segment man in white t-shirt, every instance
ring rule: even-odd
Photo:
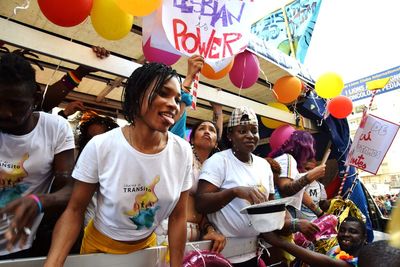
[[[66,120],[60,117],[41,112],[32,112],[40,100],[41,92],[35,81],[35,71],[25,59],[15,54],[6,54],[1,57],[0,64],[0,186],[0,230],[0,259],[36,256],[30,248],[35,237],[36,231],[43,217],[43,212],[54,211],[65,207],[72,191],[72,181],[70,177],[74,161],[74,141],[72,132]],[[38,252],[45,256],[47,251]],[[50,186],[53,193],[49,194]]]

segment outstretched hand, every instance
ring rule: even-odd
[[[93,45],[92,50],[96,55],[98,58],[102,59],[108,57],[110,54],[110,52],[106,49],[104,47],[94,46]]]
[[[73,114],[78,111],[83,111],[85,110],[85,106],[84,106],[83,102],[79,101],[74,101],[69,103],[68,103],[63,112],[67,116],[69,116]]]
[[[32,226],[34,221],[38,214],[38,206],[35,200],[31,198],[27,197],[22,197],[11,202],[2,209],[0,211],[0,217],[3,223],[7,223],[9,220],[9,226],[5,234],[5,238],[8,242],[7,243],[7,248],[10,252],[15,244],[19,243],[21,248],[25,245],[28,237],[31,233],[30,229]]]
[[[324,164],[323,164],[314,168],[307,173],[307,177],[310,182],[316,180],[325,176],[326,165]]]
[[[315,238],[315,234],[319,232],[320,230],[320,228],[315,224],[309,221],[304,219],[300,219],[298,222],[299,231],[309,240],[314,240]]]
[[[268,200],[267,196],[263,193],[256,187],[250,187],[241,186],[234,188],[234,190],[236,197],[241,198],[247,200],[251,205],[256,204],[264,202]]]
[[[107,58],[110,54],[110,52],[106,49],[104,47],[94,46],[93,45],[92,50],[95,54],[97,58],[102,59]],[[92,72],[98,71],[97,70],[97,69],[92,67],[81,65],[75,70],[75,71],[77,75],[81,78]]]

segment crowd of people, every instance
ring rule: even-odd
[[[253,154],[259,142],[259,127],[256,113],[249,107],[235,107],[223,132],[222,106],[213,103],[214,120],[200,122],[193,127],[188,142],[184,139],[186,121],[185,108],[190,105],[190,90],[194,77],[202,68],[204,60],[200,55],[188,58],[188,71],[184,80],[169,66],[158,63],[146,63],[135,70],[129,78],[123,91],[122,110],[128,125],[120,128],[112,119],[96,115],[80,124],[79,152],[76,160],[74,153],[75,146],[72,130],[64,118],[84,106],[76,103],[61,112],[60,116],[44,113],[57,105],[89,70],[71,71],[55,84],[59,91],[51,89],[44,98],[35,80],[35,72],[28,61],[20,55],[9,53],[0,58],[0,176],[1,180],[0,205],[1,227],[0,260],[26,257],[47,256],[45,266],[62,266],[70,252],[75,253],[78,245],[81,254],[96,253],[127,254],[160,244],[160,240],[169,247],[170,266],[181,266],[186,242],[201,240],[212,240],[211,251],[222,252],[229,238],[259,238],[272,246],[270,255],[253,252],[229,258],[234,267],[259,266],[261,258],[276,266],[287,266],[295,262],[280,249],[288,252],[304,263],[314,266],[357,266],[358,259],[366,242],[366,228],[362,218],[349,216],[340,223],[334,245],[325,256],[293,243],[293,234],[300,233],[312,241],[322,228],[312,221],[326,215],[327,200],[323,185],[316,181],[325,175],[325,164],[316,165],[315,140],[310,133],[287,126],[289,134],[272,147],[267,159]],[[250,215],[239,211],[248,206],[282,198],[288,200],[282,229],[274,232],[261,232],[252,227]],[[38,237],[41,230],[55,213],[58,219],[52,232],[51,246],[49,236]],[[227,140],[227,149],[221,149],[220,141],[223,134]],[[50,247],[42,246],[46,241]],[[105,52],[96,50],[102,56]]]
[[[389,217],[391,213],[393,208],[394,208],[398,197],[398,193],[396,194],[389,195],[391,194],[389,194],[374,196],[374,200],[376,203],[381,212],[384,216]]]

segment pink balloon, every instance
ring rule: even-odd
[[[204,250],[202,251],[193,251],[186,255],[183,261],[182,266],[183,267],[201,267],[205,266],[222,267],[228,267],[232,266],[228,260],[224,258],[221,254],[209,251]]]
[[[259,70],[259,62],[257,57],[252,53],[246,50],[245,51],[236,55],[234,61],[234,65],[229,73],[229,77],[231,81],[236,87],[244,89],[251,87],[258,80]]]
[[[310,239],[306,237],[300,232],[295,233],[294,238],[295,243],[300,246],[304,247],[308,247],[313,240],[318,240],[322,237],[332,237],[332,236],[337,234],[336,227],[338,223],[338,219],[334,215],[328,214],[320,217],[312,221],[312,223],[316,224],[320,230],[316,233],[313,235],[312,239]]]
[[[176,63],[180,58],[182,56],[175,54],[171,53],[157,48],[151,47],[150,42],[151,44],[151,36],[143,46],[143,53],[146,59],[147,60],[151,62],[158,62],[163,63],[167,65],[172,65]]]
[[[269,141],[270,146],[272,151],[278,149],[288,140],[295,130],[292,126],[288,125],[282,125],[274,130],[271,135]]]

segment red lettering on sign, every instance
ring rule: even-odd
[[[358,158],[353,158],[350,160],[350,164],[354,165],[355,166],[360,169],[365,169],[366,167],[366,163],[363,161],[365,158],[362,154],[357,157]]]
[[[190,54],[192,54],[197,52],[205,58],[216,59],[220,59],[232,56],[233,54],[232,48],[232,44],[237,41],[243,36],[239,33],[224,33],[223,38],[217,37],[215,29],[212,30],[207,42],[203,41],[202,43],[200,28],[196,28],[196,33],[192,33],[188,32],[188,28],[185,22],[179,19],[173,19],[173,26],[174,42],[175,48],[179,51],[183,50]]]

